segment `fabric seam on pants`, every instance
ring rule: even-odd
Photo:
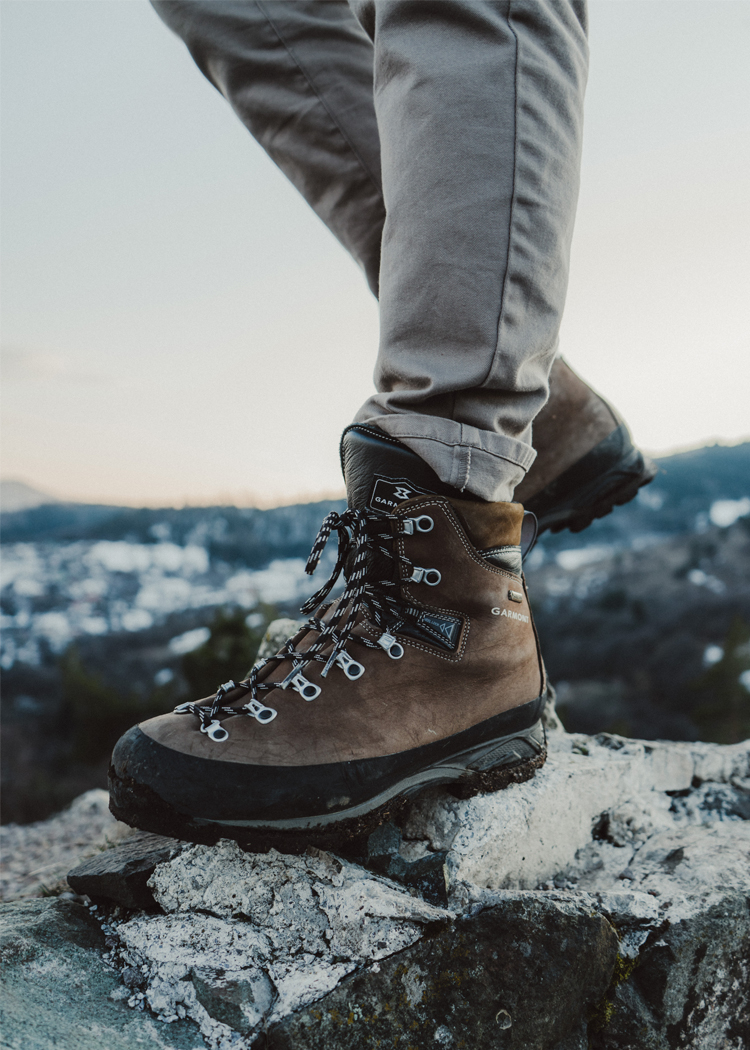
[[[513,464],[520,467],[525,470],[529,470],[523,464],[512,458],[508,455],[502,455],[491,450],[472,443],[466,443],[461,441],[453,442],[443,439],[422,434],[403,434],[399,436],[398,441],[409,440],[427,441],[437,443],[453,449],[467,449],[468,452],[473,449],[481,453]],[[398,412],[391,415],[400,415]]]
[[[463,494],[469,482],[471,466],[472,445],[467,446],[468,451],[464,483],[460,490]]]
[[[510,271],[513,237],[513,228],[515,213],[517,193],[518,153],[518,108],[519,88],[518,84],[520,52],[520,44],[518,36],[512,24],[512,6],[513,0],[508,0],[506,23],[515,41],[515,55],[513,88],[514,92],[513,107],[513,118],[514,122],[513,139],[514,146],[513,159],[513,174],[508,233],[508,243],[506,259],[506,267],[502,286],[496,333],[496,343],[485,378],[476,386],[481,389],[488,383],[493,372],[500,349],[500,336]]]
[[[335,128],[341,136],[375,188],[382,201],[382,187],[332,112],[322,95],[313,82],[292,48],[286,41],[279,28],[260,0],[256,0],[256,6],[263,15],[307,83],[309,88],[324,109]]]

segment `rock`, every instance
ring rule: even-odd
[[[303,857],[246,854],[233,842],[225,841],[214,847],[196,846],[158,867],[149,882],[155,898],[167,914],[159,916],[140,915],[112,925],[119,942],[120,965],[142,975],[143,1001],[165,1021],[185,1011],[195,1019],[209,1042],[231,1041],[232,1030],[251,1037],[262,1027],[329,993],[342,978],[359,966],[391,956],[420,939],[425,929],[455,919],[452,912],[432,906],[390,882],[321,851],[311,850]]]
[[[115,820],[108,809],[109,797],[105,790],[93,789],[80,796],[64,811],[46,820],[27,825],[0,825],[0,900],[13,900],[66,890],[65,876],[69,869],[85,858],[121,841],[134,833],[130,827]]]
[[[371,1045],[415,1047],[540,1047],[563,1050],[746,1050],[750,1043],[750,819],[750,743],[729,746],[628,740],[611,734],[589,737],[549,731],[549,760],[532,781],[464,801],[434,789],[414,802],[399,825],[384,825],[369,837],[360,858],[341,858],[313,848],[301,856],[244,853],[234,842],[188,847],[157,862],[147,884],[161,913],[112,914],[104,925],[123,981],[119,995],[171,1024],[190,1017],[212,1050],[243,1050],[251,1046],[341,1049]],[[149,846],[147,836],[124,851],[142,881],[152,861],[135,853]],[[117,862],[116,850],[97,858],[106,873]],[[30,973],[38,997],[45,977]]]
[[[366,867],[416,890],[420,897],[432,904],[443,906],[448,904],[448,873],[446,863],[447,851],[432,852],[420,850],[418,856],[410,858],[404,849],[401,831],[391,823],[385,823],[370,835],[367,841],[367,855],[359,861]]]
[[[288,639],[294,636],[300,628],[307,621],[288,618],[283,618],[272,621],[269,625],[263,638],[256,657],[256,663],[276,654]]]
[[[230,1048],[233,1038],[267,1041],[268,1047],[325,1047],[338,1050],[378,1041],[391,1046],[402,1024],[413,1047],[513,1045],[564,1050],[687,1047],[704,1050],[744,1050],[748,1001],[747,899],[750,894],[750,823],[744,817],[750,786],[750,745],[670,744],[551,733],[549,762],[532,781],[461,802],[441,790],[428,793],[413,805],[401,827],[386,824],[369,838],[362,866],[314,849],[302,857],[245,854],[233,843],[194,847],[157,867],[149,883],[165,916],[138,916],[116,924],[121,966],[141,976],[144,999],[165,1020],[184,1009],[213,1047]],[[582,920],[617,937],[617,958],[577,973],[563,1005],[551,991],[564,977],[528,989],[524,983],[539,953],[547,973],[567,972],[603,937]],[[442,880],[444,898],[458,918],[416,896],[419,870]],[[442,975],[460,943],[470,954],[453,987]],[[513,930],[504,971],[491,955],[505,925]],[[421,1000],[404,989],[408,973],[420,974]],[[522,1020],[518,1002],[531,1003]]]
[[[275,989],[269,978],[259,970],[249,980],[234,980],[219,972],[210,975],[196,971],[190,971],[190,980],[195,990],[197,1000],[212,1019],[245,1036],[252,1036],[265,1017],[269,1015],[276,997]]]
[[[448,850],[447,860],[452,887],[452,906],[461,906],[454,894],[464,892],[466,900],[475,899],[477,890],[532,889],[568,871],[579,879],[587,872],[606,868],[606,885],[612,889],[613,879],[629,866],[634,853],[654,834],[695,824],[717,825],[740,820],[741,801],[735,803],[736,814],[714,806],[711,792],[719,790],[740,801],[750,792],[750,742],[729,746],[636,741],[604,734],[594,738],[570,734],[549,733],[547,764],[528,782],[494,793],[459,801],[438,790],[425,793],[409,812],[402,829],[405,840],[423,842],[430,850]],[[709,772],[719,783],[692,786]]]
[[[423,939],[401,953],[346,980],[322,1000],[269,1028],[265,1044],[268,1050],[331,1050],[358,1050],[365,1046],[394,1046],[404,1037],[406,1047],[492,1047],[522,1050],[548,1050],[573,1031],[602,998],[611,981],[617,957],[617,935],[605,918],[574,905],[527,897],[506,901]]]
[[[131,1010],[125,1001],[129,995],[118,974],[104,963],[105,939],[100,926],[85,907],[69,901],[47,899],[0,904],[0,959],[2,963],[0,1019],[2,1046],[8,1050],[130,1050],[197,1050],[206,1046],[193,1023],[184,1019],[168,1026],[147,1013]]]
[[[73,892],[96,899],[103,898],[130,909],[152,909],[155,904],[151,891],[147,884],[157,865],[169,859],[186,845],[177,840],[149,833],[141,832],[135,834],[120,845],[96,855],[68,873],[67,880]]]
[[[723,895],[699,908],[693,908],[688,916],[654,931],[648,938],[634,961],[619,968],[618,980],[611,989],[591,1027],[591,1050],[631,1050],[635,1048],[695,1048],[699,1050],[745,1050],[750,1044],[750,907],[745,893]]]

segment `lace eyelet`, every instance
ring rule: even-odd
[[[315,700],[322,692],[322,688],[308,681],[301,672],[293,669],[284,681],[280,684],[280,688],[285,689],[290,686],[308,702]]]
[[[256,700],[251,700],[241,709],[245,711],[262,724],[268,724],[276,717],[278,712],[274,709],[266,706]]]
[[[384,649],[391,659],[400,659],[404,656],[405,650],[401,644],[394,636],[386,632],[377,639],[377,644]]]
[[[351,658],[345,651],[341,651],[337,655],[335,659],[336,664],[342,669],[349,680],[355,681],[364,675],[366,669],[363,665]]]
[[[401,533],[407,535],[411,535],[415,532],[426,533],[430,532],[434,526],[434,521],[429,515],[421,515],[415,518],[406,518],[402,520],[402,526]]]
[[[214,721],[207,725],[201,725],[201,732],[209,736],[209,738],[215,742],[224,742],[229,736],[228,732],[218,721]]]

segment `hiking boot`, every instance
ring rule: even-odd
[[[342,438],[342,459],[349,498],[348,510],[326,517],[307,563],[312,573],[331,535],[338,534],[338,552],[330,579],[302,608],[314,616],[276,655],[258,664],[243,683],[227,682],[210,698],[185,705],[128,731],[115,746],[110,773],[111,810],[118,819],[149,831],[205,843],[231,836],[250,848],[295,851],[311,844],[340,850],[397,814],[425,786],[443,784],[462,797],[528,779],[546,758],[541,717],[548,691],[520,563],[524,510],[518,503],[486,503],[463,499],[408,448],[371,426],[352,426]],[[337,601],[326,600],[342,571],[347,585]]]
[[[537,516],[540,533],[548,529],[555,533],[567,528],[574,532],[582,531],[594,520],[610,513],[616,505],[627,503],[635,497],[640,487],[649,483],[657,473],[656,465],[633,445],[627,426],[611,406],[588,386],[562,359],[558,358],[553,365],[550,377],[550,398],[533,423],[533,444],[538,456],[513,496]]]

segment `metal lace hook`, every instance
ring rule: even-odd
[[[433,530],[434,524],[433,519],[427,515],[421,515],[415,518],[407,518],[402,520],[402,534],[411,535],[416,531],[422,533],[427,533]]]

